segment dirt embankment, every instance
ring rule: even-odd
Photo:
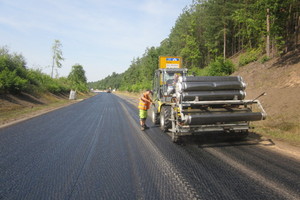
[[[286,141],[295,144],[300,145],[300,51],[295,51],[287,54],[281,58],[276,58],[264,63],[254,62],[241,68],[233,74],[242,76],[247,85],[246,91],[247,93],[247,99],[251,99],[255,98],[265,91],[267,95],[260,98],[260,100],[268,115],[267,120],[257,123],[258,127],[263,133],[274,138]]]

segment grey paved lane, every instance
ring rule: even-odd
[[[216,144],[207,146],[196,144],[189,144],[185,146],[180,146],[173,144],[168,136],[161,133],[157,127],[153,127],[145,132],[139,131],[137,109],[126,101],[112,94],[101,93],[101,94],[81,102],[0,130],[0,199],[300,199],[300,165],[299,161],[276,154],[257,145]]]

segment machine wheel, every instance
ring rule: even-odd
[[[160,127],[163,132],[167,132],[168,130],[169,129],[170,129],[172,125],[170,120],[171,116],[171,106],[162,106],[160,114]]]
[[[153,124],[157,125],[158,123],[159,125],[159,115],[155,112],[155,108],[152,107],[151,110],[151,117]]]

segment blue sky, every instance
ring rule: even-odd
[[[120,73],[124,72],[130,65],[133,58],[141,57],[147,48],[153,46],[157,47],[163,39],[167,38],[178,17],[182,12],[183,8],[191,4],[192,0],[82,0],[0,0],[0,46],[7,46],[11,52],[21,53],[25,57],[28,67],[33,68],[39,68],[50,75],[51,69],[52,46],[56,38],[62,43],[62,50],[65,61],[62,62],[62,68],[58,70],[59,76],[67,76],[70,72],[73,65],[78,63],[84,67],[88,81],[96,81],[106,77],[113,72]]]

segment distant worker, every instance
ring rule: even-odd
[[[152,96],[153,92],[150,90],[146,90],[143,94],[139,101],[139,105],[138,107],[139,111],[139,115],[140,119],[141,130],[144,131],[144,130],[149,128],[146,124],[147,115],[147,111],[150,107],[151,103],[152,105],[152,100],[149,95],[151,94]]]
[[[175,73],[174,75],[174,79],[173,84],[176,85],[177,81],[178,83],[179,77],[181,75],[179,75]]]

